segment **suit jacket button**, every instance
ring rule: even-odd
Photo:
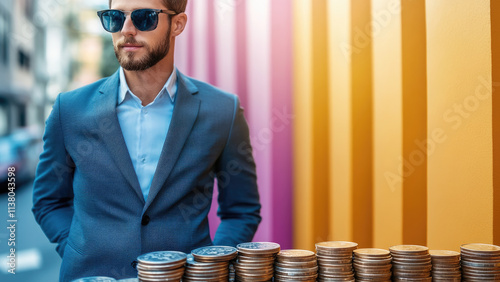
[[[144,225],[148,225],[150,221],[150,217],[148,215],[144,215],[142,218],[141,224]]]

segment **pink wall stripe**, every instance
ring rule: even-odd
[[[176,38],[174,59],[174,63],[178,70],[185,74],[189,74],[191,70],[189,67],[191,61],[189,58],[193,54],[189,52],[190,48],[192,51],[191,44],[192,40],[191,33],[192,35],[191,28],[191,19],[188,15],[188,22],[186,27],[183,33]],[[190,15],[191,8],[192,4],[190,0],[186,9],[186,14]]]
[[[175,48],[174,59],[174,64],[182,73],[186,73],[187,68],[186,67],[188,63],[188,54],[185,50],[187,49],[188,45],[188,43],[186,39],[187,34],[184,32],[176,38]]]
[[[216,24],[215,33],[216,34],[215,39],[217,43],[216,53],[217,65],[217,81],[215,85],[231,93],[239,95],[237,87],[236,74],[237,74],[236,39],[236,20],[235,7],[231,5],[227,0],[215,0],[215,20]]]
[[[207,48],[208,54],[208,61],[206,62],[206,66],[208,74],[208,83],[215,85],[217,81],[217,76],[216,78],[217,71],[216,46],[215,29],[216,29],[214,16],[215,10],[215,4],[214,0],[206,0],[208,4],[207,11],[208,15],[207,22],[206,26],[208,27],[207,34],[208,32],[208,44]],[[214,186],[214,190],[211,209],[209,213],[209,217],[210,231],[212,239],[213,239],[218,227],[220,223],[220,219],[217,215],[218,204],[217,199],[218,196],[217,181],[215,181]]]
[[[207,66],[208,62],[208,50],[209,52],[208,43],[208,24],[209,4],[207,0],[192,0],[192,6],[193,8],[191,17],[193,36],[193,41],[191,45],[193,46],[194,50],[192,59],[193,63],[193,69],[192,76],[196,77],[197,79],[208,82],[208,70]]]
[[[207,29],[207,50],[208,54],[206,66],[207,72],[208,72],[207,77],[207,82],[213,85],[217,83],[216,73],[217,75],[217,61],[216,42],[215,29],[216,31],[215,24],[215,0],[205,0],[207,3],[207,25],[206,23]]]
[[[233,1],[236,15],[236,31],[235,35],[236,39],[236,53],[237,75],[237,92],[241,102],[242,107],[246,109],[248,105],[247,100],[247,39],[246,10],[245,1],[239,0]],[[245,112],[245,116],[248,117],[248,112]]]
[[[263,219],[255,237],[255,241],[265,241],[271,238],[273,222],[272,207],[272,179],[271,144],[273,136],[270,127],[271,92],[270,83],[270,23],[271,17],[270,12],[271,0],[253,0],[251,1],[246,1],[247,33],[247,57],[248,63],[247,67],[248,91],[247,101],[249,110],[248,117],[251,133],[251,141],[254,151],[254,155],[257,166],[258,183],[262,206],[261,213]]]
[[[272,0],[271,3],[271,45],[271,112],[272,116],[271,126],[274,136],[272,143],[272,173],[273,177],[271,186],[272,192],[272,214],[274,218],[271,237],[284,248],[288,249],[293,247],[293,227],[292,223],[293,199],[292,165],[293,161],[292,154],[292,137],[293,119],[285,116],[293,112],[292,95],[292,8],[290,0]]]
[[[292,160],[291,139],[292,120],[286,116],[292,111],[291,89],[292,77],[291,73],[292,61],[292,29],[291,5],[287,0],[190,0],[188,6],[189,22],[184,35],[179,37],[177,46],[176,65],[188,75],[207,82],[239,96],[251,130],[250,134],[257,166],[258,181],[261,198],[263,220],[253,241],[276,241],[284,248],[292,248],[292,197],[291,165]],[[216,215],[217,204],[215,191],[209,218],[212,237],[221,221]]]
[[[187,60],[188,62],[186,70],[187,74],[192,76],[194,72],[194,60],[191,58],[194,58],[194,33],[193,31],[194,27],[192,23],[191,24],[189,23],[190,19],[190,17],[188,16],[187,32],[187,36],[186,40],[188,44],[187,45],[187,50],[186,50],[188,55]],[[192,1],[188,1],[188,15],[192,15],[193,7],[193,3]]]

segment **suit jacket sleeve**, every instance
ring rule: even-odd
[[[259,196],[256,177],[256,170],[251,148],[249,134],[249,129],[244,117],[243,112],[238,99],[236,97],[232,125],[226,146],[216,164],[216,173],[219,192],[218,201],[219,204],[218,215],[221,219],[221,223],[215,235],[214,240],[214,245],[225,245],[234,246],[242,242],[247,242],[251,241],[261,220]]]
[[[74,165],[65,148],[63,132],[61,124],[60,109],[60,103],[61,95],[59,95],[55,103],[52,111],[46,122],[45,132],[43,137],[44,145],[38,166],[37,167],[33,190],[33,212],[36,220],[46,235],[52,243],[57,243],[57,251],[62,258],[73,215],[73,195],[72,182],[74,169]]]

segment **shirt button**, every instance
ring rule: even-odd
[[[144,226],[148,225],[150,221],[150,217],[147,215],[145,215],[142,217],[141,224]]]
[[[143,162],[141,163],[145,163],[146,162],[146,158],[143,157],[141,161]]]

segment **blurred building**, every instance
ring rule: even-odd
[[[70,17],[71,11],[67,6],[63,7],[60,1],[15,0],[2,0],[0,6],[0,136],[8,135],[19,128],[37,126],[41,128],[56,94],[64,90],[69,83],[72,73],[71,31],[73,24]]]
[[[33,1],[26,1],[4,1],[0,2],[0,107],[0,135],[5,135],[9,133],[17,127],[26,126],[28,122],[27,109],[30,105],[30,93],[33,88],[35,81],[33,62],[35,50],[35,27],[33,23]]]
[[[53,103],[58,94],[68,90],[78,65],[74,60],[78,55],[78,51],[76,48],[76,43],[79,37],[78,30],[79,22],[76,16],[76,8],[73,4],[75,0],[62,1],[50,0],[48,1],[39,1],[38,7],[43,18],[40,20],[45,22],[44,30],[45,28],[46,51],[43,57],[45,61],[41,62],[42,67],[38,68],[44,71],[47,79],[47,83],[45,87],[46,99],[45,103],[44,120],[50,112]]]
[[[105,32],[96,13],[96,11],[108,8],[108,1],[99,1],[94,0],[90,1],[76,1],[75,7],[79,7],[75,15],[78,19],[79,24],[78,29],[79,39],[75,42],[75,46],[78,55],[73,58],[78,66],[75,71],[73,80],[70,86],[73,89],[92,83],[103,77],[111,75],[115,72],[119,65],[115,57],[110,33]]]
[[[54,99],[58,93],[67,90],[74,69],[72,46],[75,37],[74,26],[78,24],[72,15],[71,2],[65,1],[64,6],[61,1],[53,0],[44,1],[34,0],[0,0],[0,170],[5,171],[7,167],[16,167],[19,181],[28,181],[33,178],[35,169],[42,146],[41,138],[45,119],[50,112]]]

